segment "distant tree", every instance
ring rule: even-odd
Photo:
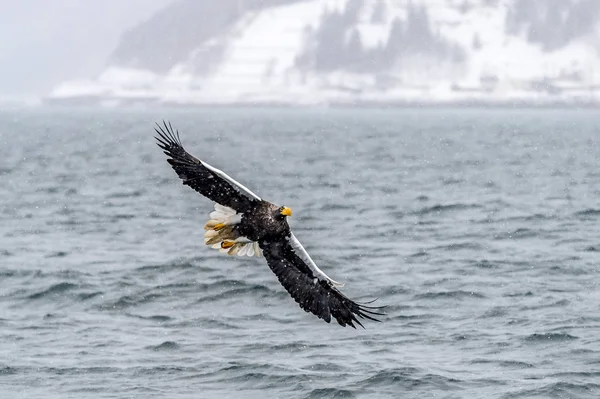
[[[346,22],[343,14],[336,11],[324,16],[319,28],[315,34],[315,67],[320,70],[332,70],[337,68],[343,64],[345,47]]]
[[[430,26],[429,16],[425,7],[423,6],[416,6],[409,2],[407,8],[407,16],[405,36],[406,44],[409,48],[425,50],[430,47],[433,37]]]
[[[348,0],[347,4],[346,4],[344,16],[347,23],[352,24],[356,23],[359,19],[360,13],[363,9],[365,4],[365,0]]]
[[[461,13],[464,14],[465,14],[470,11],[472,7],[470,2],[468,1],[470,0],[464,0],[459,6],[458,8]]]
[[[406,26],[405,22],[396,17],[392,24],[388,40],[388,48],[396,50],[400,50],[404,46],[405,42],[406,30]]]
[[[600,15],[600,0],[580,0],[576,1],[554,0],[515,0],[507,10],[506,23],[506,29],[509,34],[518,35],[525,33],[529,42],[539,44],[546,51],[553,51],[563,47],[576,38],[593,33]]]
[[[345,60],[348,66],[358,68],[360,63],[363,61],[363,46],[360,33],[355,27],[352,31],[347,45],[345,51]]]
[[[379,0],[375,3],[371,17],[371,23],[374,24],[384,24],[386,20],[387,7],[385,2],[383,0]]]
[[[360,32],[355,28],[351,33],[350,40],[349,40],[347,48],[348,52],[353,53],[357,53],[355,54],[362,52],[363,48]]]

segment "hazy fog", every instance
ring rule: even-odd
[[[51,0],[24,0],[18,1],[0,0],[0,98],[8,99],[12,96],[19,98],[38,95],[64,79],[93,74],[101,70],[108,55],[115,47],[122,32],[147,18],[158,9],[172,2],[174,0]]]

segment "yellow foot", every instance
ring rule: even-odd
[[[216,224],[213,228],[213,230],[219,231],[219,230],[223,229],[226,225],[222,223],[220,223]]]
[[[223,241],[221,244],[221,248],[225,248],[224,249],[233,247],[235,244],[235,242],[233,241]]]

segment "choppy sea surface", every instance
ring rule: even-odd
[[[427,109],[378,110],[349,109],[309,110],[216,108],[212,109],[96,110],[46,108],[0,112],[0,398],[598,398],[600,392],[600,112],[591,110]],[[229,257],[203,245],[203,227],[214,204],[181,183],[152,139],[154,121],[172,120],[189,152],[226,171],[265,199],[293,208],[292,228],[317,263],[330,277],[346,283],[343,292],[357,301],[379,298],[376,303],[389,306],[381,323],[366,322],[364,331],[328,324],[301,310],[283,289],[262,259]]]

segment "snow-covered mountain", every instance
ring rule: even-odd
[[[102,73],[93,79],[66,82],[55,88],[48,98],[53,101],[118,103],[127,102],[153,102],[174,104],[257,103],[319,104],[336,103],[443,103],[469,102],[594,103],[600,99],[600,0],[224,0],[216,1],[180,0],[154,15],[151,19],[124,34]]]

